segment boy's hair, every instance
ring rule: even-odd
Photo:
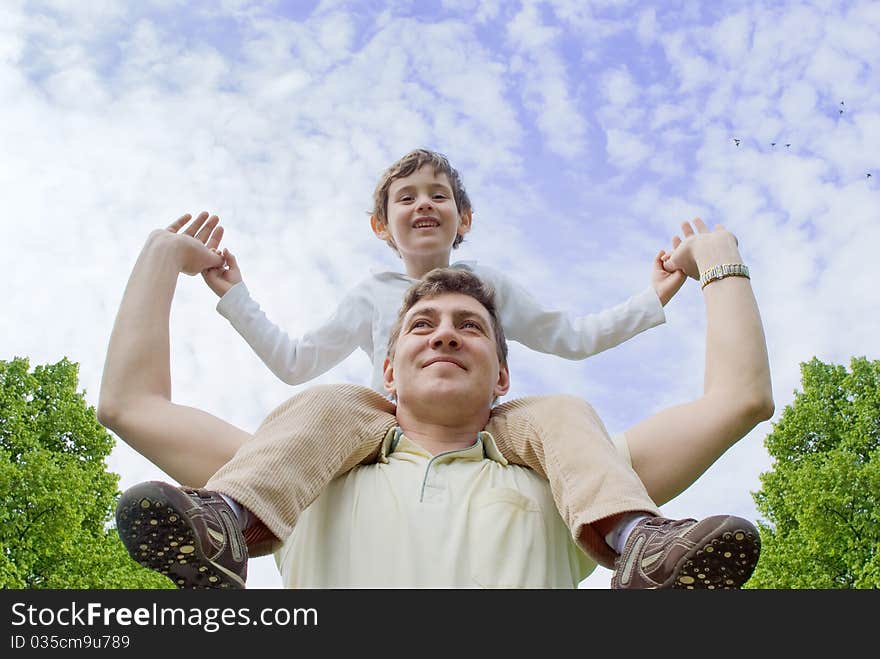
[[[408,176],[417,171],[426,164],[432,165],[435,175],[443,174],[447,176],[452,187],[453,196],[459,214],[472,211],[471,203],[458,171],[452,167],[447,158],[441,153],[419,148],[410,152],[388,167],[382,175],[375,189],[373,196],[373,209],[371,213],[386,227],[388,223],[387,211],[388,203],[388,194],[391,183],[395,180]],[[457,235],[453,243],[453,248],[457,248],[465,238],[461,235]]]
[[[485,307],[490,317],[496,344],[497,355],[501,364],[507,364],[508,346],[498,314],[494,289],[490,285],[485,283],[471,271],[459,268],[435,268],[426,274],[423,279],[416,282],[405,292],[402,306],[390,332],[387,355],[393,361],[397,341],[402,329],[404,318],[411,308],[423,299],[451,293],[463,294],[473,298]]]

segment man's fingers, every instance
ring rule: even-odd
[[[673,250],[677,248],[681,243],[682,242],[680,238],[676,235],[672,237],[672,242]]]
[[[692,235],[694,235],[694,231],[692,226],[691,226],[690,222],[683,222],[681,225],[682,232],[686,238]]]
[[[704,232],[708,232],[708,228],[701,218],[698,217],[693,220],[693,222],[696,227],[698,232],[702,233]]]
[[[224,230],[222,226],[218,225],[211,235],[206,245],[209,249],[216,250],[220,243],[224,234]]]
[[[193,217],[189,214],[184,214],[173,222],[167,227],[167,230],[176,233],[182,227]]]
[[[208,213],[203,211],[191,222],[184,232],[186,234],[190,236],[194,237],[205,221],[209,217]]]
[[[194,237],[202,243],[207,243],[208,240],[212,232],[219,222],[219,217],[215,215],[212,215],[196,234]]]

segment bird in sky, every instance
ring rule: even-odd
[[[738,147],[740,144],[741,140],[736,138],[733,138],[733,140],[736,146]]]
[[[841,101],[840,103],[839,114],[843,115],[844,110],[843,105],[844,107],[844,101]]]
[[[790,143],[786,143],[785,146],[787,148],[791,146],[791,144]]]
[[[771,145],[771,147],[775,147],[777,143],[776,142],[772,142]]]
[[[866,173],[866,178],[870,179],[872,176],[873,175],[869,172],[870,173]]]

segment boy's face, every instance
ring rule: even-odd
[[[410,175],[392,181],[388,191],[387,212],[388,225],[384,226],[374,216],[372,220],[373,230],[379,238],[392,241],[405,263],[422,263],[435,267],[447,265],[453,242],[458,235],[463,235],[469,231],[471,219],[470,214],[460,215],[455,202],[451,185],[445,173],[435,174],[432,165],[426,164]]]

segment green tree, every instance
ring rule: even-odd
[[[115,441],[98,422],[94,411],[77,390],[78,365],[66,359],[30,370],[28,359],[16,358],[11,361],[0,360],[0,588],[168,588],[174,586],[165,578],[132,562],[111,524],[117,498],[118,475],[107,472],[105,461]]]
[[[815,358],[801,365],[803,390],[785,410],[764,443],[774,461],[773,470],[761,475],[762,488],[754,496],[759,511],[770,524],[760,523],[763,546],[760,561],[747,586],[754,588],[880,588],[880,361],[852,358],[849,372],[845,366],[824,363]]]

